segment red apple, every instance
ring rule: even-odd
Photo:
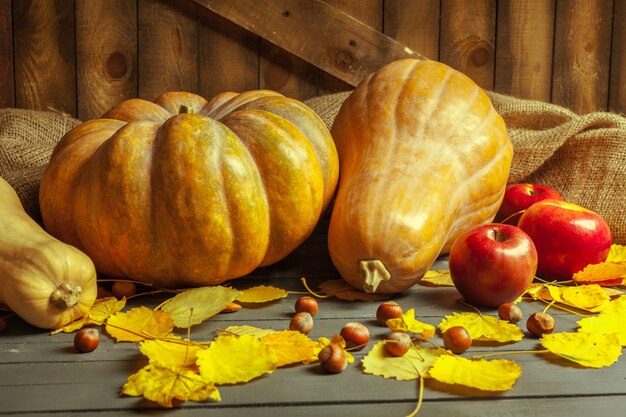
[[[491,307],[495,307],[501,304],[514,301],[526,290],[534,278],[538,261],[537,252],[533,243],[529,236],[516,226],[505,224],[487,224],[474,227],[459,235],[452,245],[449,255],[449,268],[452,280],[460,294],[471,303]]]
[[[527,209],[520,218],[519,227],[529,235],[535,244],[538,254],[538,262],[537,275],[547,280],[568,280],[572,278],[573,274],[580,271],[587,265],[602,262],[606,259],[612,243],[612,238],[609,226],[600,215],[592,211],[572,203],[559,200],[549,199],[536,203]]]
[[[544,185],[528,183],[516,183],[507,186],[501,205],[495,217],[495,222],[502,222],[516,226],[521,216],[521,212],[525,210],[533,204],[546,199],[550,199],[563,200],[563,197],[554,189]]]

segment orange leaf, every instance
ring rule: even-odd
[[[605,262],[589,265],[582,270],[573,275],[573,280],[580,284],[590,284],[592,283],[604,286],[608,286],[621,285],[623,282],[626,275],[626,262],[622,261],[617,262]]]

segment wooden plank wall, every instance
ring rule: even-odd
[[[189,90],[209,97],[218,92],[268,88],[298,99],[349,89],[347,85],[311,65],[187,0],[0,0],[0,107],[61,110],[84,120],[98,116],[118,101],[132,97],[152,98],[167,90]],[[626,114],[626,25],[626,0],[327,0],[330,4],[431,58],[444,62],[466,73],[484,88],[521,97],[558,103],[581,113],[607,109]]]

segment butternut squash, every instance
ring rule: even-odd
[[[465,75],[443,64],[434,61],[407,59],[393,62],[366,78],[344,102],[331,129],[340,159],[340,180],[329,228],[328,242],[331,259],[343,278],[353,286],[367,292],[392,293],[400,292],[417,283],[440,254],[447,252],[456,237],[471,226],[492,221],[501,202],[508,176],[513,151],[503,120],[493,107],[486,93]]]
[[[26,214],[15,191],[4,179],[0,178],[0,302],[7,306],[28,323],[41,328],[54,329],[61,327],[85,314],[94,302],[97,291],[95,267],[89,257],[75,248],[59,241],[51,236]]]

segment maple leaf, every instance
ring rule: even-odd
[[[435,327],[429,324],[416,320],[413,307],[405,312],[400,317],[387,320],[386,324],[389,329],[393,331],[405,332],[420,333],[422,338],[427,339],[431,338],[435,333]]]
[[[315,347],[315,343],[305,335],[297,331],[286,330],[267,334],[260,339],[264,343],[269,346],[272,351],[276,354],[277,359],[276,366],[280,367],[301,362],[308,361],[314,353]]]
[[[163,367],[153,364],[148,364],[137,372],[129,377],[126,384],[123,385],[121,392],[123,394],[133,396],[143,396],[147,399],[155,402],[164,407],[171,408],[173,405],[172,401],[175,399],[183,401],[191,400],[196,401],[203,401],[210,399],[217,401],[221,400],[219,392],[212,382],[192,371],[185,369],[175,371],[169,368]]]
[[[444,383],[462,385],[484,391],[502,391],[510,389],[521,375],[522,371],[521,367],[514,361],[501,359],[491,360],[479,359],[481,360],[472,360],[454,355],[439,355],[428,371],[428,377]]]
[[[256,286],[242,291],[240,295],[235,300],[241,303],[263,303],[280,299],[288,296],[288,292],[283,289],[278,288],[270,286],[260,285],[262,286]]]
[[[574,286],[558,286],[547,284],[545,286],[553,300],[562,304],[568,305],[579,309],[591,312],[597,312],[601,311],[608,305],[610,298],[600,285],[594,284]]]
[[[159,308],[170,314],[176,327],[181,328],[186,328],[203,322],[209,318],[217,314],[232,302],[232,301],[242,293],[229,287],[219,286],[206,286],[187,290],[178,294],[167,301]]]
[[[426,272],[426,273],[418,283],[422,285],[436,287],[445,287],[454,286],[449,270],[438,270],[434,269]]]
[[[621,353],[622,347],[618,335],[614,334],[586,333],[580,332],[559,332],[541,336],[540,343],[551,352],[564,358],[584,366],[589,367],[597,368],[609,366],[618,360]]]
[[[346,283],[342,278],[337,280],[330,280],[322,282],[319,287],[322,291],[329,296],[333,296],[339,299],[349,301],[382,301],[392,296],[388,294],[366,293],[355,288]]]
[[[626,296],[623,296],[611,301],[607,307],[597,316],[584,318],[578,321],[579,328],[579,332],[589,333],[610,334],[616,334],[622,346],[626,348]]]
[[[125,298],[118,300],[114,297],[107,297],[96,301],[85,315],[61,328],[55,330],[50,334],[55,334],[61,332],[70,333],[80,329],[85,326],[93,324],[98,325],[102,325],[108,318],[110,316],[118,312],[125,306],[126,302]]]
[[[578,272],[573,275],[572,279],[579,284],[590,284],[594,283],[603,286],[611,286],[623,284],[626,273],[626,262],[622,261],[616,262],[610,262],[606,261],[601,263],[588,265],[583,270]]]
[[[467,330],[472,340],[493,341],[503,343],[518,341],[522,339],[524,335],[523,331],[517,326],[506,321],[500,320],[492,316],[485,316],[470,312],[462,313],[458,313],[454,312],[452,316],[446,316],[438,326],[439,330],[443,333],[450,327],[461,326]]]
[[[196,359],[197,361],[197,352],[207,348],[203,346],[182,339],[173,337],[169,337],[165,339],[144,340],[140,345],[140,352],[144,355],[149,358],[149,362],[164,368],[197,370]]]
[[[420,375],[425,375],[427,371],[439,355],[446,354],[444,350],[436,348],[425,348],[418,346],[408,350],[403,357],[395,357],[388,354],[384,346],[386,341],[378,341],[370,350],[365,357],[361,359],[363,371],[367,374],[382,376],[386,378],[394,378],[398,380],[415,380],[420,378]]]
[[[174,327],[174,323],[169,313],[163,311],[153,310],[144,306],[134,308],[127,312],[119,312],[109,317],[107,321],[106,328],[107,332],[119,342],[123,341],[138,342],[146,339],[159,338],[163,338],[170,334]]]
[[[277,359],[276,355],[269,346],[253,335],[246,335],[240,336],[225,334],[221,334],[213,341],[207,349],[197,352],[197,363],[199,367],[200,375],[218,385],[247,382],[266,373],[271,373],[276,369]]]

